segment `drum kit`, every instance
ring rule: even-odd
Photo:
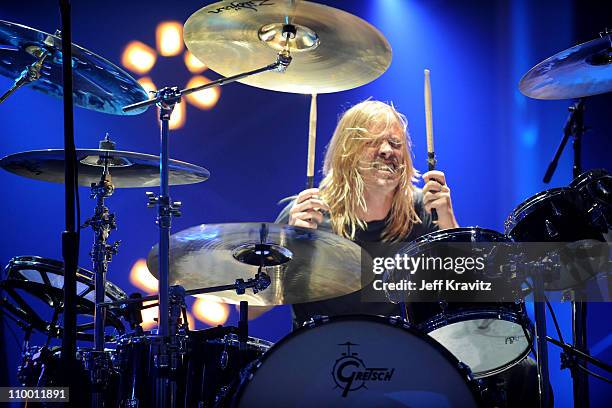
[[[77,184],[90,187],[95,212],[80,228],[92,228],[95,236],[91,251],[93,272],[80,268],[76,271],[76,299],[69,302],[64,293],[69,271],[63,262],[32,256],[13,257],[0,284],[2,311],[25,331],[24,351],[18,373],[23,386],[56,386],[71,383],[71,399],[77,406],[107,407],[322,406],[480,406],[484,399],[482,380],[513,367],[537,345],[540,391],[548,389],[547,342],[543,304],[537,301],[535,331],[520,298],[515,303],[455,304],[431,303],[432,311],[412,317],[318,316],[276,343],[248,336],[248,305],[267,306],[326,300],[361,290],[361,247],[330,232],[269,223],[208,224],[193,227],[170,236],[172,217],[180,215],[181,203],[170,200],[169,186],[205,182],[211,175],[205,168],[168,158],[168,121],[180,96],[236,81],[269,90],[313,95],[310,139],[313,144],[316,125],[316,94],[342,91],[364,85],[381,75],[391,63],[391,48],[380,32],[366,21],[338,9],[305,1],[236,3],[223,0],[195,12],[184,24],[184,39],[190,52],[224,78],[199,87],[181,90],[173,86],[159,90],[150,99],[137,82],[114,64],[75,44],[71,48],[74,76],[73,101],[77,106],[115,115],[138,114],[155,104],[160,108],[160,157],[115,149],[116,143],[106,136],[96,149],[75,149]],[[583,240],[610,242],[612,223],[612,176],[603,169],[582,173],[579,160],[584,98],[573,106],[560,150],[571,134],[576,152],[575,179],[570,186],[541,192],[520,205],[507,219],[505,234],[474,227],[435,232],[421,237],[412,248],[417,252],[437,242],[571,242]],[[116,188],[140,188],[160,186],[160,195],[148,193],[148,207],[157,207],[160,240],[148,255],[147,266],[159,280],[158,296],[129,295],[106,279],[109,262],[119,249],[119,242],[108,243],[117,221],[106,204]],[[612,91],[611,32],[605,32],[602,38],[575,46],[542,62],[527,73],[518,86],[528,96],[541,99],[579,98]],[[16,81],[0,102],[24,85],[50,95],[62,96],[62,55],[68,55],[62,33],[49,34],[11,22],[0,21],[0,74]],[[63,184],[66,164],[65,150],[36,150],[12,154],[0,160],[0,167],[19,176]],[[222,302],[240,305],[239,326],[193,331],[187,326],[185,297],[204,293]],[[610,366],[585,354],[585,322],[577,318],[574,347],[557,341],[571,361],[576,382],[586,361],[609,371]],[[66,374],[60,363],[61,349],[49,346],[52,337],[72,338],[79,370]],[[533,285],[550,290],[578,290],[585,280],[571,275],[549,282],[536,272]],[[141,311],[155,301],[159,306],[158,330],[143,331]],[[62,324],[71,306],[79,319],[71,335]],[[44,332],[48,339],[42,347],[28,344],[32,331]],[[307,178],[312,183],[314,154],[310,154]],[[76,340],[93,342],[93,347],[75,348]],[[41,314],[41,304],[51,308],[51,319]],[[582,383],[575,398],[589,398]],[[548,406],[547,392],[541,392],[541,406]],[[577,301],[577,317],[585,306]],[[415,374],[414,367],[427,367]]]

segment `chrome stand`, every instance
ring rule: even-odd
[[[105,199],[113,194],[114,188],[109,170],[111,157],[100,157],[100,164],[103,168],[102,175],[98,183],[92,183],[90,197],[97,200],[94,216],[86,221],[84,226],[89,226],[93,229],[95,236],[93,247],[90,253],[95,275],[95,298],[94,327],[94,350],[87,353],[86,368],[89,371],[93,388],[92,408],[103,408],[103,391],[108,380],[110,367],[105,351],[105,326],[106,308],[102,306],[105,300],[106,275],[108,270],[108,264],[117,252],[120,241],[108,245],[107,240],[112,230],[116,229],[115,215],[111,213],[105,205]],[[116,144],[110,140],[107,134],[105,139],[98,144],[100,149],[114,150]]]
[[[536,347],[536,356],[539,397],[540,397],[539,404],[540,408],[549,408],[550,404],[549,395],[549,391],[550,387],[549,380],[548,353],[548,348],[546,332],[546,314],[544,298],[544,282],[541,274],[536,272],[532,275],[534,294],[534,308],[536,324],[535,325]]]
[[[230,77],[225,78],[197,87],[181,90],[177,87],[166,87],[158,90],[152,99],[123,107],[124,113],[156,104],[160,110],[161,129],[160,134],[160,195],[156,197],[152,193],[148,193],[148,207],[157,206],[158,210],[157,222],[160,230],[159,243],[159,294],[158,335],[161,339],[159,345],[154,354],[154,359],[157,373],[155,383],[155,389],[156,406],[160,408],[175,407],[176,403],[175,399],[168,395],[168,390],[173,391],[176,385],[172,378],[168,376],[168,363],[173,357],[166,346],[173,341],[172,337],[177,333],[171,333],[169,325],[169,254],[170,232],[172,217],[180,215],[180,203],[171,201],[169,194],[168,166],[169,132],[169,121],[175,105],[180,102],[182,96],[206,89],[227,84],[254,74],[270,71],[284,72],[292,60],[288,50],[283,50],[278,54],[277,61],[264,67]],[[282,30],[289,32],[293,26],[287,25]]]

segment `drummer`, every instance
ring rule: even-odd
[[[459,227],[453,209],[450,190],[444,172],[430,171],[421,175],[425,185],[420,189],[413,184],[420,177],[413,165],[411,147],[406,118],[391,105],[376,100],[366,100],[347,110],[340,119],[326,151],[323,170],[324,178],[319,187],[302,191],[282,211],[275,222],[294,226],[332,231],[365,247],[371,242],[408,242],[433,231]],[[399,306],[390,302],[363,302],[360,291],[347,295],[322,301],[292,305],[293,323],[296,328],[314,316],[334,316],[346,314],[364,314],[390,316],[402,315]],[[533,360],[527,357],[522,363],[486,380],[493,388],[500,382],[506,384],[507,406],[520,403],[524,407],[537,406],[537,374]],[[437,211],[437,221],[432,220],[431,209]]]
[[[369,242],[392,242],[412,241],[422,235],[436,230],[459,227],[453,211],[450,191],[444,173],[440,171],[431,171],[423,174],[424,185],[421,190],[413,184],[419,175],[413,164],[406,118],[393,107],[380,101],[366,100],[347,110],[339,121],[326,152],[323,171],[324,177],[320,187],[302,191],[279,215],[276,222],[300,227],[329,230],[363,246]],[[328,300],[293,305],[294,322],[296,326],[316,315],[367,314],[392,316],[401,314],[398,305],[390,303],[361,303],[360,292]],[[438,221],[432,221],[431,208],[437,209]]]

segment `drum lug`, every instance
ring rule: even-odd
[[[221,354],[219,364],[220,364],[220,368],[224,370],[227,368],[229,357],[228,351],[224,349]]]
[[[303,323],[303,327],[313,328],[314,327],[321,324],[326,323],[329,321],[329,316],[323,315],[316,315],[311,318]]]
[[[125,402],[124,407],[127,408],[138,408],[139,404],[139,400],[137,399],[128,399],[123,402]]]
[[[545,225],[548,236],[553,239],[558,237],[559,235],[559,233],[552,223],[549,219],[545,219]]]

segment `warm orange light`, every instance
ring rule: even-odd
[[[140,259],[135,262],[130,271],[129,277],[129,281],[137,288],[142,290],[149,294],[158,292],[158,281],[150,272],[147,267],[145,259]]]
[[[184,126],[186,119],[186,104],[184,98],[182,98],[181,102],[176,104],[171,116],[169,123],[169,129],[178,129]]]
[[[143,88],[147,93],[155,92],[157,91],[157,87],[156,86],[150,77],[143,77],[137,80],[137,81]]]
[[[188,326],[190,330],[195,330],[195,324],[196,324],[194,316],[189,312],[187,310],[187,316]]]
[[[229,308],[227,304],[220,303],[204,298],[197,298],[192,307],[192,312],[197,319],[211,326],[221,325],[225,323],[229,316]]]
[[[215,106],[220,97],[220,87],[215,87],[195,92],[186,96],[186,99],[193,105],[201,109],[210,109]],[[190,88],[203,85],[211,82],[209,79],[203,76],[194,76],[185,87]]]
[[[157,306],[143,309],[142,308],[141,313],[143,322],[141,325],[144,330],[150,330],[157,326],[157,322],[154,320],[158,318],[158,307]],[[151,301],[143,302],[143,306],[158,302],[156,300]]]
[[[186,66],[190,72],[194,74],[198,74],[204,72],[208,67],[203,63],[189,51],[184,52],[184,61]]]
[[[123,66],[130,70],[139,74],[145,74],[149,72],[155,64],[157,56],[156,51],[147,45],[138,41],[131,41],[126,47],[123,52],[121,60]]]
[[[173,21],[159,23],[156,29],[156,42],[159,53],[163,56],[177,56],[183,49],[182,26],[181,22]]]

